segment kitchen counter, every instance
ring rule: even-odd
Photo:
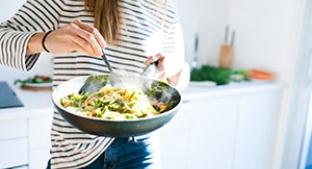
[[[9,85],[24,105],[23,107],[9,108],[0,109],[0,119],[10,118],[14,118],[51,115],[53,106],[52,103],[52,91],[30,91],[21,89],[19,85],[15,85],[14,86],[12,82],[8,82]],[[264,90],[271,88],[280,88],[281,86],[275,83],[267,82],[248,82],[232,83],[228,85],[218,86],[199,86],[195,85],[191,82],[189,86],[182,92],[182,97],[185,102],[187,102],[193,99],[199,99],[204,97],[206,98],[219,97],[232,94],[239,93],[247,93],[251,91]],[[35,109],[37,111],[31,111]]]
[[[11,82],[7,82],[11,88],[15,93],[24,105],[23,107],[9,108],[0,109],[0,119],[17,118],[29,117],[34,116],[39,116],[52,114],[52,100],[51,96],[52,92],[50,91],[34,91],[24,90],[20,88],[20,85],[15,85]],[[35,111],[32,110],[37,110]]]
[[[281,89],[282,87],[281,85],[273,82],[261,81],[251,81],[247,82],[233,82],[227,85],[213,86],[199,86],[194,83],[194,85],[191,81],[189,85],[182,93],[183,98],[186,102],[194,99],[209,98],[226,96],[227,95],[232,95],[238,93],[243,94],[247,93],[252,92],[262,91],[270,89]]]

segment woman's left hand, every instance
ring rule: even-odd
[[[164,80],[168,81],[171,85],[176,86],[178,82],[183,68],[184,62],[182,61],[176,60],[175,58],[171,57],[167,57],[163,55],[160,53],[157,54],[152,56],[151,56],[143,63],[146,65],[147,65],[156,61],[158,61],[158,72],[156,76],[157,79]]]

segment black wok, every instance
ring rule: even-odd
[[[172,86],[157,80],[152,80],[144,77],[134,76],[127,76],[123,77],[124,83],[131,83],[136,85],[140,87],[146,94],[153,95],[157,100],[172,104],[171,105],[171,108],[168,110],[156,116],[138,119],[120,120],[114,120],[102,119],[94,117],[90,117],[82,115],[68,111],[60,105],[60,99],[64,97],[69,95],[74,92],[78,92],[85,83],[87,79],[92,76],[84,76],[82,77],[74,78],[59,85],[54,89],[52,97],[53,103],[57,110],[63,117],[66,120],[75,127],[84,132],[97,135],[112,137],[127,137],[136,136],[149,133],[160,128],[169,122],[176,114],[180,108],[182,101],[180,93]],[[108,79],[108,75],[96,75],[99,76],[106,77],[103,79]],[[106,85],[107,81],[108,80],[104,80],[102,84]]]

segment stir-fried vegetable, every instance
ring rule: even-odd
[[[69,109],[75,108],[76,112],[79,112],[85,115],[95,117],[107,119],[117,119],[121,120],[126,119],[135,119],[154,116],[167,110],[168,108],[167,104],[163,102],[158,102],[157,100],[153,99],[141,91],[137,89],[125,88],[115,88],[111,86],[107,85],[100,90],[90,95],[74,93],[67,97],[62,98],[60,101],[62,106]]]

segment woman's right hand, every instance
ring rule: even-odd
[[[50,33],[46,38],[44,43],[49,52],[55,54],[61,54],[68,53],[74,51],[84,52],[89,55],[98,57],[102,55],[102,49],[106,47],[106,43],[104,39],[97,29],[93,27],[78,20],[76,20],[71,23]],[[44,50],[41,44],[42,39],[45,33],[38,33],[32,37],[28,43],[27,54],[31,54],[43,52]]]

